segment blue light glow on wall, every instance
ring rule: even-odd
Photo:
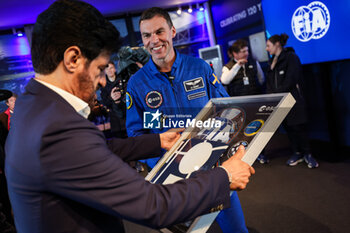
[[[0,89],[4,89],[9,90],[18,94],[22,93],[26,84],[34,75],[31,58],[30,52],[30,48],[29,43],[25,35],[18,37],[16,33],[15,35],[9,34],[11,35],[4,35],[0,36]],[[6,110],[6,105],[0,102],[0,111]]]
[[[22,37],[17,37],[15,41],[16,42],[15,46],[16,52],[18,55],[29,55],[30,53],[30,47],[28,41],[26,37],[20,36]]]
[[[205,14],[204,10],[202,11],[194,11],[194,13],[196,20],[198,23],[199,24],[205,24]]]
[[[19,37],[16,35],[4,35],[0,36],[0,53],[2,53],[4,57],[19,56],[29,55],[30,53],[30,48],[29,43],[26,37],[22,36],[23,37]]]
[[[261,0],[228,1],[230,0],[215,0],[212,4],[212,14],[216,35],[217,37],[222,39],[227,36],[235,32],[242,30],[251,25],[262,21]]]
[[[128,34],[127,28],[126,25],[125,19],[117,19],[109,21],[115,26],[120,33],[121,38],[122,37],[126,37]]]

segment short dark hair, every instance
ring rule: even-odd
[[[268,39],[272,44],[276,44],[274,43],[279,42],[283,48],[285,46],[289,37],[286,33],[283,33],[279,35],[277,34],[272,36]]]
[[[139,22],[139,24],[144,20],[152,19],[153,17],[158,16],[163,17],[167,22],[167,23],[171,29],[173,25],[173,23],[168,12],[165,10],[161,8],[157,7],[153,7],[144,11],[141,16]]]
[[[111,64],[115,66],[115,64],[111,59],[108,63],[108,65]]]
[[[239,39],[235,41],[231,46],[231,51],[237,53],[239,53],[242,48],[247,47],[248,47],[248,43],[247,41],[242,39]]]
[[[10,98],[13,97],[15,97],[17,100],[18,95],[16,93],[12,92],[11,96],[5,100],[5,103],[8,103]]]
[[[36,73],[45,74],[50,74],[56,69],[59,63],[63,60],[63,56],[66,49],[71,46],[78,46],[84,57],[91,61],[103,52],[110,54],[118,51],[121,44],[120,34],[113,24],[106,20],[98,10],[89,4],[78,0],[57,0],[50,7],[39,15],[35,24],[32,37],[31,53],[33,66]]]

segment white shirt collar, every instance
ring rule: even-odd
[[[76,111],[78,113],[82,116],[87,119],[87,118],[90,113],[90,108],[87,103],[76,96],[58,87],[41,80],[35,79],[37,81],[44,85],[50,89],[55,92],[67,101]]]

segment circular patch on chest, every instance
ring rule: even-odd
[[[154,109],[160,107],[163,102],[163,98],[161,93],[157,91],[152,91],[148,92],[145,98],[145,103],[146,101],[147,106]]]

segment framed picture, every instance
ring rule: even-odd
[[[151,171],[146,178],[149,182],[167,184],[173,183],[179,180],[189,178],[197,171],[210,169],[221,164],[235,153],[240,145],[245,145],[246,152],[242,160],[250,165],[252,165],[288,113],[295,103],[294,99],[290,93],[258,95],[211,99],[199,113],[195,119],[188,119],[187,127],[176,144],[169,150]],[[197,218],[193,221],[182,224],[173,232],[206,232],[216,217],[219,212],[214,212]]]

